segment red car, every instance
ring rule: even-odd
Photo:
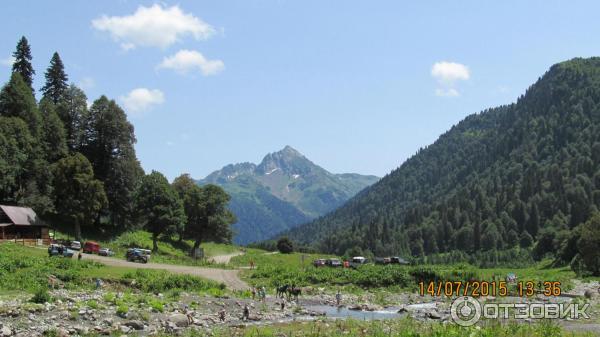
[[[84,253],[91,254],[96,253],[97,255],[100,249],[100,245],[98,243],[91,241],[86,241],[82,249]]]

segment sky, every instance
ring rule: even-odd
[[[0,83],[5,83],[10,75],[11,55],[21,35],[29,40],[36,72],[34,86],[39,92],[52,54],[59,52],[70,80],[85,91],[90,102],[104,94],[122,105],[135,129],[137,154],[145,171],[158,170],[171,179],[185,172],[199,179],[229,163],[259,162],[264,155],[290,145],[330,172],[385,175],[465,117],[491,107],[512,103],[553,64],[573,58],[600,55],[600,3],[592,1],[399,1],[308,0],[164,1],[2,1],[0,16]]]

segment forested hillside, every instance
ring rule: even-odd
[[[55,52],[45,73],[45,83],[41,90],[40,101],[36,100],[33,80],[35,73],[31,63],[32,57],[31,48],[26,38],[22,37],[16,47],[10,80],[0,90],[0,204],[31,207],[49,224],[70,231],[79,240],[83,231],[101,233],[108,236],[130,229],[143,228],[152,232],[155,243],[158,236],[177,232],[180,237],[194,239],[196,248],[204,240],[231,241],[230,225],[236,219],[226,207],[230,197],[220,188],[212,184],[200,189],[188,175],[179,176],[171,185],[159,171],[145,175],[136,156],[134,145],[136,141],[133,125],[128,121],[126,113],[115,101],[102,95],[88,107],[86,94],[74,84],[68,84],[68,76],[59,54]]]
[[[600,207],[600,58],[572,60],[555,65],[513,104],[490,109],[467,117],[444,134],[433,144],[420,150],[397,169],[335,211],[311,223],[299,227],[287,233],[294,239],[303,243],[312,243],[322,250],[342,254],[346,252],[381,255],[404,254],[419,256],[455,251],[496,259],[505,252],[512,257],[531,254],[537,258],[551,253],[560,261],[569,263],[578,252],[579,231]]]

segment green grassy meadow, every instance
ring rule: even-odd
[[[48,279],[50,275],[55,276],[64,288],[74,290],[94,290],[96,278],[101,278],[107,286],[118,289],[123,288],[131,288],[146,292],[164,292],[172,290],[179,290],[199,292],[225,289],[224,285],[211,281],[189,275],[173,274],[159,270],[150,270],[121,267],[109,267],[93,261],[72,259],[60,257],[48,257],[46,250],[32,247],[27,247],[11,243],[2,243],[0,247],[0,290],[11,292],[17,292],[21,291],[33,293],[40,289],[48,287]]]

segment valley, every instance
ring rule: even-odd
[[[354,2],[318,1],[156,2],[109,1],[3,2],[0,12],[0,229],[0,337],[264,337],[600,337],[600,63],[598,5],[586,0],[577,3],[499,2]]]
[[[290,146],[286,146],[283,150],[266,155],[260,164],[244,163],[228,165],[197,182],[201,185],[214,184],[221,186],[232,196],[228,207],[237,215],[237,222],[232,226],[236,234],[232,240],[239,245],[270,239],[280,233],[332,211],[366,187],[376,182],[378,177],[355,174],[334,174],[329,172],[312,162],[299,152]]]

